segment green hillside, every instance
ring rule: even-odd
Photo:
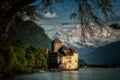
[[[45,33],[43,28],[37,25],[31,21],[27,21],[17,20],[16,21],[13,25],[8,33],[8,39],[13,41],[16,40],[20,40],[24,42],[26,46],[26,47],[33,46],[43,48],[43,49],[48,48],[50,49],[51,45],[51,40]]]

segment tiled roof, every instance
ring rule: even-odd
[[[68,50],[68,48],[64,45],[60,48],[63,50]]]

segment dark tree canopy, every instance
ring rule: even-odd
[[[35,1],[36,0],[0,0],[0,41],[1,43],[4,38],[5,38],[8,31],[10,27],[13,23],[15,18],[17,15],[21,10],[23,8],[27,5]]]

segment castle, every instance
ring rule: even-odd
[[[50,51],[47,49],[46,48],[46,52],[48,63],[48,67],[49,69],[56,68],[62,70],[78,70],[78,53],[73,50],[75,49],[69,48],[65,47],[67,46],[62,45],[62,43],[59,39],[55,39],[52,43],[52,50]]]

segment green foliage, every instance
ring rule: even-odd
[[[10,40],[14,41],[15,40],[20,40],[24,42],[26,47],[28,47],[32,45],[33,46],[43,48],[43,49],[48,48],[50,49],[51,47],[51,45],[50,45],[52,41],[45,33],[44,29],[40,26],[36,25],[34,22],[30,21],[28,21],[16,20],[16,21],[12,27],[8,32],[8,36],[7,39]]]
[[[36,49],[33,48],[35,47],[28,47],[30,48],[26,49],[26,55],[25,56],[28,62],[27,67],[29,68],[33,68],[35,65],[35,55],[36,51],[35,53]]]
[[[38,49],[38,54],[37,55],[39,56],[35,56],[38,58],[36,58],[39,62],[40,60],[40,64],[39,67],[43,69],[47,69],[47,61],[45,56],[45,52],[41,49]]]
[[[5,68],[5,72],[18,71],[24,71],[26,68],[27,61],[25,57],[25,49],[24,44],[20,41],[16,40],[16,41],[11,43],[11,44],[8,45],[8,49],[7,49],[6,53],[3,53],[5,60],[6,64]]]
[[[2,63],[2,65],[0,65],[0,68],[4,70],[0,70],[0,72],[4,73],[17,72],[24,72],[31,71],[35,68],[39,69],[43,69],[46,70],[47,68],[47,63],[45,55],[45,53],[42,49],[36,48],[32,46],[28,48],[25,48],[24,43],[18,40],[17,40],[13,42],[12,41],[9,45],[5,45],[9,47],[5,48],[3,48],[2,51],[3,58],[2,60],[1,58],[2,62],[0,60],[0,63]],[[0,57],[2,57],[1,54]]]

